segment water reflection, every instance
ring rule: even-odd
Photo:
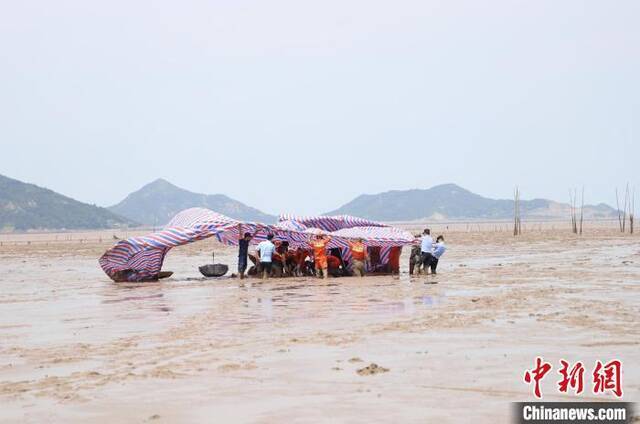
[[[439,298],[427,295],[422,297],[422,302],[424,306],[434,306],[440,302],[439,299]]]
[[[102,294],[103,298],[100,303],[104,305],[115,304],[122,304],[121,308],[113,312],[124,311],[128,311],[151,310],[166,313],[174,310],[169,304],[164,292],[164,284],[155,282],[153,283],[145,283],[127,284],[115,283],[104,287]]]
[[[103,300],[102,302],[103,304],[116,303],[128,301],[143,300],[148,299],[161,298],[165,295],[161,294],[154,294],[156,295],[142,296],[127,296],[117,299],[111,299]]]
[[[123,322],[138,318],[147,322],[137,330],[143,331],[169,324],[182,317],[201,317],[210,323],[209,330],[220,334],[243,330],[249,326],[278,323],[283,324],[313,320],[338,324],[364,316],[370,317],[371,321],[386,321],[392,316],[414,316],[436,307],[442,302],[443,290],[437,286],[427,286],[395,277],[367,277],[362,279],[351,278],[323,280],[308,278],[273,279],[265,281],[254,279],[218,279],[214,281],[205,279],[169,280],[160,283],[108,286],[103,289],[101,303],[104,307],[116,308],[103,313]],[[152,319],[149,310],[162,312],[162,316],[168,317],[170,312],[174,318]]]
[[[273,301],[271,297],[260,297],[248,296],[248,298],[244,301],[245,307],[254,312],[258,316],[270,321],[273,319]]]
[[[437,289],[435,294],[420,293],[426,290],[433,292],[434,288],[413,284],[406,284],[396,278],[382,278],[352,279],[335,279],[330,282],[314,279],[289,281],[283,280],[270,280],[258,282],[244,281],[239,287],[241,304],[246,312],[236,317],[243,322],[261,320],[298,320],[312,317],[319,318],[346,319],[352,315],[371,315],[383,318],[390,315],[413,315],[435,307],[441,303],[441,295]]]

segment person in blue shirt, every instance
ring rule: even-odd
[[[274,234],[268,234],[267,239],[258,244],[257,249],[258,254],[260,262],[260,266],[262,270],[262,279],[268,279],[271,273],[272,267],[272,257],[274,252],[276,248],[273,242]]]
[[[430,261],[431,274],[434,275],[436,274],[436,270],[440,257],[445,253],[446,249],[443,236],[439,235],[436,240],[436,244],[434,245],[434,249],[432,254],[431,263]]]

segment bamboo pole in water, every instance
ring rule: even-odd
[[[622,233],[623,231],[622,216],[620,208],[619,201],[618,191],[617,186],[615,191],[616,193],[616,205],[618,216],[619,228]]]
[[[630,234],[633,234],[634,228],[633,229],[635,214],[635,191],[629,187],[629,185],[627,182],[627,187],[625,193],[625,206],[624,217],[628,216],[629,220],[629,230]]]
[[[520,212],[521,214],[520,207],[520,192],[518,187],[516,186],[514,193],[514,228],[513,232],[514,236],[520,235],[522,232],[521,219]]]
[[[622,219],[622,232],[624,233],[626,229],[627,208],[628,207],[627,202],[628,204],[629,190],[629,184],[627,183],[625,194],[623,210]]]
[[[581,236],[583,232],[583,228],[584,208],[584,185],[582,188],[581,202],[580,213],[580,218],[579,233]]]

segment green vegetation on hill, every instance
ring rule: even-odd
[[[137,225],[132,221],[117,215],[104,208],[83,203],[49,190],[0,175],[0,231],[22,231],[40,229],[100,229],[131,225]]]
[[[174,215],[182,210],[193,207],[203,207],[239,220],[252,221],[267,223],[275,223],[276,217],[262,212],[221,194],[210,195],[194,193],[178,187],[163,179],[157,179],[135,192],[130,194],[122,202],[108,208],[113,212],[146,225],[161,226],[167,223]]]
[[[454,184],[445,184],[426,189],[398,190],[370,195],[361,195],[338,209],[327,213],[327,215],[346,214],[382,221],[409,221],[427,218],[456,219],[508,219],[513,216],[514,204],[513,200],[486,198],[471,192]],[[543,219],[569,218],[568,205],[544,199],[521,200],[521,215]],[[594,218],[611,218],[615,216],[615,210],[604,204],[593,206],[585,206],[585,217]]]

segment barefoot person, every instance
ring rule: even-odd
[[[330,237],[318,234],[315,238],[310,240],[310,243],[313,250],[314,256],[315,268],[317,273],[321,273],[320,274],[324,280],[328,277],[328,269],[327,254],[326,252],[327,246],[331,239]]]
[[[430,264],[431,272],[432,276],[436,274],[436,270],[440,257],[445,253],[446,249],[443,236],[439,235],[436,240],[432,257]]]
[[[274,237],[273,234],[269,234],[266,240],[258,244],[257,249],[258,254],[260,259],[260,264],[262,271],[262,280],[268,279],[271,273],[272,265],[272,257],[275,250],[275,246],[272,241]]]
[[[350,248],[352,256],[352,262],[351,271],[355,277],[356,276],[364,277],[365,273],[365,264],[367,257],[367,251],[362,238],[358,238],[355,242],[348,243]]]

